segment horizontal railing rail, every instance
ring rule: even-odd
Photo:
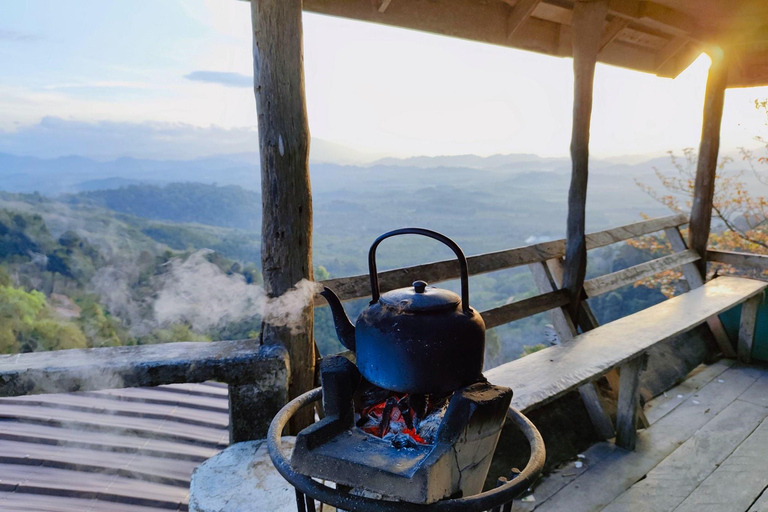
[[[707,249],[707,261],[722,263],[738,267],[746,267],[761,270],[768,270],[768,255],[764,255],[738,252],[728,251],[724,251]]]

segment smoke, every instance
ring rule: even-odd
[[[184,260],[177,258],[169,262],[170,268],[163,276],[163,282],[154,304],[154,314],[156,322],[161,325],[185,322],[198,332],[204,332],[212,328],[257,316],[272,325],[289,327],[295,335],[304,330],[303,313],[313,296],[322,289],[318,284],[304,279],[297,283],[294,288],[276,298],[269,298],[262,287],[247,283],[242,275],[225,273],[206,257],[214,251],[206,250],[196,251]]]

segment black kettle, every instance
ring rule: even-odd
[[[372,296],[370,304],[359,316],[354,326],[347,316],[337,295],[327,287],[321,292],[331,307],[338,337],[343,345],[356,353],[357,366],[364,377],[377,386],[393,391],[423,394],[429,393],[444,394],[482,379],[485,342],[485,325],[481,315],[470,307],[469,302],[467,261],[460,247],[448,237],[430,230],[419,228],[403,228],[386,233],[376,238],[369,251],[369,268]],[[458,258],[461,274],[461,297],[450,291],[430,286],[424,281],[416,280],[411,287],[398,289],[380,294],[375,257],[376,248],[386,238],[405,234],[418,234],[438,240],[452,249]]]

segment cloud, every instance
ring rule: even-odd
[[[183,77],[189,80],[217,84],[229,87],[248,88],[253,87],[253,77],[235,72],[223,72],[198,70],[190,73]]]
[[[7,29],[0,28],[0,41],[23,42],[28,42],[35,41],[43,39],[43,37],[36,34],[20,32]]]

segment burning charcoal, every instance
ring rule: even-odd
[[[392,413],[397,403],[397,399],[393,397],[389,397],[386,401],[384,409],[382,415],[380,426],[381,438],[389,432]]]
[[[420,420],[424,418],[427,412],[427,397],[422,394],[414,394],[409,396],[409,406],[414,412],[416,419]]]
[[[361,385],[362,391],[360,394],[360,403],[361,409],[366,409],[374,406],[387,400],[391,393],[390,391],[384,389],[374,385],[364,380]]]
[[[409,448],[416,448],[418,444],[411,435],[403,433],[398,434],[391,434],[387,435],[384,439],[389,440],[393,447],[398,449]]]
[[[414,426],[413,420],[412,413],[409,403],[409,397],[410,396],[406,395],[399,400],[397,404],[404,421],[406,425],[407,429],[413,430]]]
[[[431,444],[435,442],[438,430],[447,409],[448,403],[444,402],[442,406],[434,408],[423,420],[419,422],[416,431],[417,435],[421,437],[426,443]]]

